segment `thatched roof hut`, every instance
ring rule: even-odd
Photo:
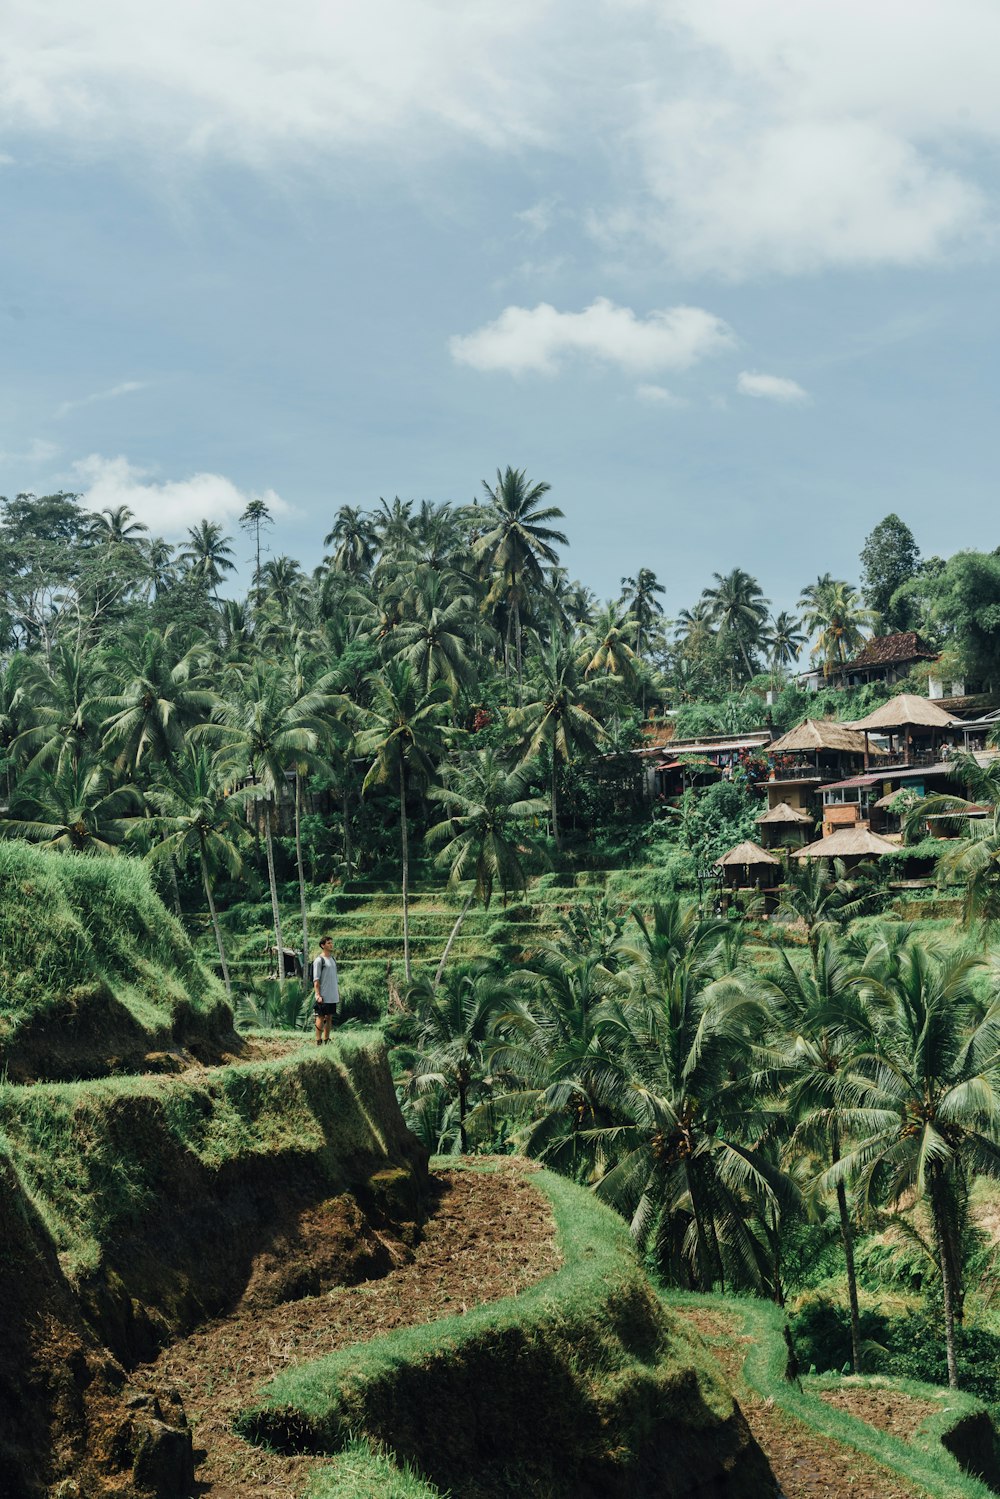
[[[780,859],[753,841],[747,840],[737,845],[715,861],[716,865],[724,867],[739,866],[747,867],[757,865],[780,865]]]
[[[963,722],[947,713],[932,700],[914,694],[902,693],[865,717],[850,724],[850,729],[861,733],[884,731],[890,732],[907,727],[921,727],[934,728],[955,726]]]
[[[898,851],[898,845],[872,832],[866,827],[841,827],[829,835],[793,853],[792,857],[797,859],[812,858],[830,858],[853,859],[879,857]]]
[[[777,754],[791,752],[815,752],[824,750],[864,755],[866,747],[863,735],[855,731],[855,726],[848,726],[829,719],[816,720],[808,718],[767,747],[768,754]],[[870,749],[869,754],[879,754],[878,750]]]
[[[788,802],[780,802],[756,818],[757,824],[765,824],[810,825],[816,820],[806,811],[792,807]]]

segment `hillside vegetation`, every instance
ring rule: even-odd
[[[150,1053],[177,1051],[209,1060],[238,1045],[222,986],[197,956],[180,922],[168,913],[153,886],[148,870],[140,862],[67,858],[16,842],[0,842],[0,1066],[12,1080],[85,1077],[151,1065]]]

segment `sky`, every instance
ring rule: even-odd
[[[1000,340],[998,192],[1000,9],[992,0],[498,0],[151,1],[6,0],[0,47],[0,494],[73,489],[94,509],[125,503],[156,533],[175,541],[203,517],[232,530],[249,497],[264,497],[276,517],[269,547],[316,566],[339,505],[374,506],[380,497],[468,503],[508,463],[549,484],[571,544],[562,561],[602,598],[616,595],[622,576],[651,566],[665,585],[668,612],[692,603],[715,571],[747,568],[781,609],[821,570],[856,580],[863,537],[890,510],[906,519],[925,554],[997,545],[994,497],[1000,427],[994,410]]]

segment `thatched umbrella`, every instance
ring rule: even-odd
[[[760,824],[812,824],[815,820],[809,813],[801,809],[793,808],[788,802],[782,802],[757,817],[756,821]]]
[[[898,851],[898,845],[879,835],[873,833],[866,827],[844,827],[794,853],[792,857],[796,859],[813,858],[823,858],[858,859],[883,856]]]

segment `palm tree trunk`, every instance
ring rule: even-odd
[[[349,793],[345,783],[342,800],[343,836],[343,856],[347,874],[351,875],[352,853],[351,846],[349,817],[350,813],[349,806]]]
[[[439,985],[453,944],[459,932],[468,911],[475,897],[475,891],[466,900],[453,926],[438,966],[433,983],[435,990]]]
[[[560,853],[560,840],[558,822],[557,783],[557,758],[553,747],[551,790],[551,809],[553,837],[556,853]]]
[[[839,1182],[836,1189],[842,1240],[845,1258],[850,1314],[852,1357],[852,1369],[855,1374],[862,1373],[860,1322],[852,1227],[848,1210],[844,1182]],[[839,1159],[835,1152],[833,1160]]]
[[[308,993],[310,987],[308,971],[309,967],[309,955],[308,922],[301,836],[301,816],[302,782],[301,773],[296,769],[295,778],[295,799],[294,812],[296,855],[302,929],[303,979]]]
[[[171,887],[172,899],[175,913],[178,918],[182,918],[182,912],[176,862],[173,853],[169,853],[167,860],[168,869]]]
[[[460,1139],[461,1153],[468,1154],[468,1140],[466,1126],[466,1117],[468,1109],[466,1084],[460,1080],[458,1088]]]
[[[938,1247],[942,1284],[948,1378],[949,1388],[959,1388],[955,1333],[955,1297],[957,1288],[953,1278],[953,1269],[947,1245],[948,1224],[947,1219],[947,1206],[944,1199],[944,1183],[938,1164],[932,1163],[929,1168],[930,1178],[930,1195]]]
[[[277,947],[277,970],[279,980],[284,980],[285,976],[283,938],[282,934],[275,868],[272,823],[272,813],[273,797],[269,796],[265,804],[265,843],[274,928]]]
[[[201,865],[204,888],[217,945],[227,998],[232,1001],[232,989],[230,976],[221,929],[215,904],[204,851],[201,851]]]
[[[518,707],[522,706],[523,671],[522,654],[522,636],[519,604],[515,602],[514,614],[517,678],[517,695]]]
[[[404,955],[404,971],[407,984],[411,983],[411,970],[409,940],[408,881],[408,836],[405,793],[405,763],[401,755],[399,763],[401,830],[402,868],[402,908]]]

